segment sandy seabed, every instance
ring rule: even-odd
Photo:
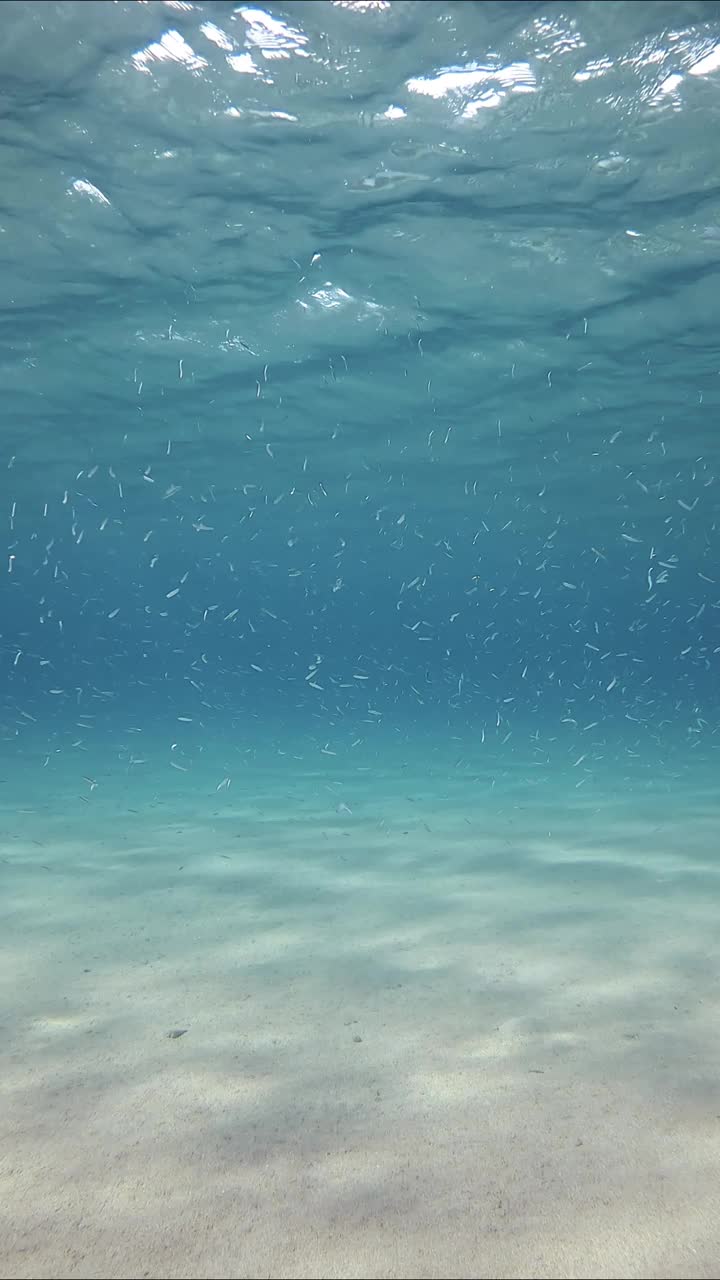
[[[93,785],[57,771],[22,786],[6,768],[0,820],[1,982],[0,1277],[714,1277],[720,1273],[720,1022],[718,898],[720,807],[710,785],[628,793],[611,774],[576,791],[488,777],[429,779],[419,758],[384,771],[283,761],[276,771],[258,765],[216,792],[210,765],[207,787],[94,765]]]

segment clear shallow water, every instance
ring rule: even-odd
[[[9,5],[2,10],[2,466],[7,558],[0,580],[0,867],[3,921],[5,1274],[316,1275],[710,1275],[717,1264],[717,1047],[718,617],[717,300],[720,218],[715,156],[720,35],[717,5],[671,4],[117,4]]]

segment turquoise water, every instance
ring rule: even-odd
[[[0,488],[7,554],[0,568],[0,876],[2,1276],[714,1276],[720,1254],[717,1176],[719,718],[718,350],[720,9],[706,3],[280,3],[6,4],[0,13],[2,434]]]

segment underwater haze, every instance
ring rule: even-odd
[[[0,508],[7,542],[0,583],[0,1277],[713,1277],[720,1265],[720,934],[720,502],[720,162],[720,4],[347,0],[238,5],[210,0],[16,2],[0,6]]]

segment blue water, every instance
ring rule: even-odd
[[[717,871],[720,663],[718,356],[720,9],[713,3],[286,3],[20,3],[0,11],[1,497],[7,551],[0,572],[0,881],[5,1071],[5,1275],[711,1276],[717,1264]],[[243,1079],[265,1082],[239,1106],[233,1063],[243,1060]],[[253,1224],[219,1206],[242,1185]],[[483,1182],[468,1134],[476,1134],[494,1178]],[[220,1156],[214,1113],[234,1116]]]

